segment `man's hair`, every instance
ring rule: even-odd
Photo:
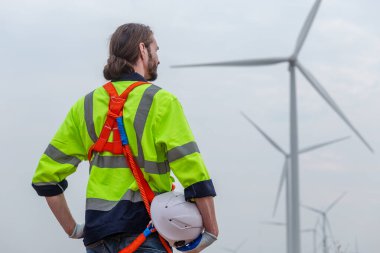
[[[114,80],[119,78],[123,73],[129,74],[134,72],[133,65],[137,62],[140,55],[139,44],[144,43],[149,50],[149,46],[152,42],[152,37],[153,33],[150,27],[142,24],[133,23],[129,23],[119,26],[113,34],[110,41],[109,50],[109,57],[105,66],[103,72],[105,79],[110,80]]]

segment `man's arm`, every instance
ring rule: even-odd
[[[216,241],[219,233],[215,212],[213,197],[209,196],[210,197],[195,198],[195,202],[201,214],[203,222],[203,225],[205,229],[201,236],[202,236],[200,241],[196,240],[182,248],[176,248],[181,251],[188,253],[198,253],[202,251]]]
[[[216,218],[214,203],[213,197],[204,197],[202,198],[197,198],[196,197],[195,202],[201,214],[205,230],[216,237],[217,237],[219,233],[218,226]]]
[[[66,201],[64,194],[63,193],[55,196],[47,197],[46,196],[46,200],[51,210],[62,227],[68,236],[72,235],[74,231],[76,226],[76,222],[72,216]]]

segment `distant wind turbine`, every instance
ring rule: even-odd
[[[348,119],[332,98],[324,88],[310,72],[298,61],[298,56],[304,44],[320,5],[321,0],[316,0],[303,25],[297,39],[295,48],[292,54],[287,57],[281,57],[258,59],[254,59],[207,63],[197,64],[177,65],[172,67],[178,68],[191,67],[202,67],[223,66],[228,67],[232,66],[236,67],[241,66],[262,66],[283,63],[288,63],[290,74],[290,159],[291,169],[287,178],[287,188],[289,193],[290,203],[287,209],[287,253],[300,253],[300,226],[299,193],[298,189],[299,185],[298,176],[298,128],[297,109],[296,86],[296,77],[295,73],[296,67],[300,72],[306,78],[317,92],[348,126],[372,153],[374,150]]]
[[[307,233],[312,232],[313,238],[313,253],[315,253],[317,252],[316,239],[317,233],[317,229],[316,229],[318,225],[319,220],[318,220],[314,227],[309,229],[302,229],[301,232],[303,233]],[[263,221],[262,224],[276,226],[280,226],[285,227],[286,225],[286,223],[285,222],[269,221]]]
[[[355,240],[355,253],[359,253],[358,242],[356,237]]]
[[[350,251],[347,250],[347,253],[359,253],[359,251],[357,237],[355,237],[355,246],[354,244],[355,249],[353,250],[350,249]]]
[[[302,229],[301,232],[306,233],[311,232],[313,237],[313,253],[317,253],[317,242],[316,244],[317,238],[317,228],[319,224],[319,219],[317,219],[317,221],[313,228],[306,229]]]
[[[260,223],[262,224],[276,226],[286,226],[286,222],[270,221],[264,221]]]
[[[290,154],[284,151],[281,147],[250,118],[243,112],[241,112],[242,116],[270,143],[273,147],[283,155],[285,159],[279,183],[276,197],[273,211],[273,215],[274,217],[278,206],[279,198],[282,190],[283,184],[286,180],[288,173],[289,169],[289,166]],[[344,137],[325,142],[321,143],[315,145],[300,149],[297,154],[301,154],[316,150],[317,149],[333,144],[340,142],[349,138],[351,137],[347,136],[345,137]],[[288,205],[290,200],[288,194],[286,194],[286,201],[288,207]]]
[[[344,192],[335,200],[324,210],[322,210],[312,207],[306,205],[302,205],[304,208],[321,215],[322,221],[323,244],[323,253],[328,253],[327,238],[327,232],[326,228],[328,229],[332,238],[333,244],[335,244],[334,238],[332,230],[331,225],[327,216],[327,213],[343,198],[346,194],[346,192]]]

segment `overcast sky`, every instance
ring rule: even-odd
[[[30,184],[38,160],[71,106],[77,99],[104,83],[102,72],[107,56],[107,46],[111,34],[119,25],[129,22],[140,22],[150,25],[154,31],[160,48],[159,77],[155,84],[173,92],[181,101],[213,180],[218,194],[216,201],[220,232],[219,241],[205,252],[213,253],[222,252],[224,247],[234,248],[246,238],[250,240],[238,252],[276,253],[285,252],[285,228],[262,225],[263,220],[285,221],[285,200],[282,194],[276,218],[271,216],[278,183],[284,158],[240,115],[241,109],[258,124],[285,150],[289,151],[289,73],[285,64],[258,68],[216,68],[172,69],[171,65],[177,64],[266,57],[289,56],[292,52],[300,29],[314,1],[250,0],[190,0],[91,1],[1,0],[0,5],[0,82],[3,95],[0,101],[2,173],[0,188],[1,213],[0,220],[0,239],[2,252],[84,252],[82,241],[68,239],[54,218],[43,199],[37,196]],[[328,213],[336,241],[349,251],[353,251],[356,237],[360,252],[377,253],[380,247],[380,74],[380,31],[379,0],[325,0],[322,4],[299,59],[319,80],[352,122],[375,149],[372,155],[352,132],[318,95],[297,71],[299,122],[299,146],[303,147],[349,135],[350,140],[300,156],[300,198],[303,203],[323,210],[343,192],[348,194]],[[68,178],[69,186],[65,194],[77,222],[84,222],[85,190],[89,164],[82,163],[77,172]],[[316,223],[317,215],[301,208],[301,228],[310,228]],[[302,234],[302,252],[312,252],[312,234]]]

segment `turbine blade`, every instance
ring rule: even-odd
[[[233,61],[217,62],[209,63],[189,64],[178,65],[170,66],[173,68],[178,68],[199,67],[203,67],[222,66],[226,67],[231,66],[260,66],[276,64],[289,61],[289,58],[281,57],[277,57],[279,58],[267,58],[257,59],[239,60]]]
[[[318,226],[320,221],[320,217],[318,217],[316,222],[314,226],[314,228],[315,230]]]
[[[223,250],[233,253],[235,253],[235,251],[231,249],[226,247],[223,247],[222,246]]]
[[[330,141],[322,143],[312,146],[304,148],[300,150],[299,151],[300,155],[301,153],[305,153],[322,147],[339,142],[347,139],[351,137],[349,136],[345,136],[347,137],[344,137]]]
[[[239,249],[247,242],[248,238],[245,239],[238,245],[234,251],[237,252],[238,252]]]
[[[328,99],[330,103],[334,104],[336,108],[340,111],[341,111],[339,107],[328,93],[324,88],[311,73],[311,72],[306,69],[300,62],[297,62],[296,65],[301,72],[310,83],[315,90],[320,94],[321,93],[323,93],[323,99]],[[322,97],[322,94],[321,95]]]
[[[279,184],[277,191],[274,208],[272,217],[274,217],[276,213],[278,205],[281,192],[283,187],[283,183],[285,182],[287,176],[288,166],[288,159],[289,158],[285,157],[285,161],[283,167],[280,179]]]
[[[241,112],[242,116],[253,126],[258,130],[271,145],[284,155],[287,156],[289,155],[272,139],[256,124],[243,112]]]
[[[346,195],[346,192],[343,193],[331,204],[330,205],[325,211],[325,213],[329,212],[342,198]]]
[[[296,65],[300,71],[310,83],[312,86],[320,95],[330,106],[341,118],[367,147],[372,153],[374,152],[372,148],[364,138],[352,124],[345,115],[340,109],[331,97],[323,87],[310,72],[303,67],[298,61]]]
[[[293,55],[296,59],[300,51],[309,32],[312,25],[317,12],[321,2],[321,0],[316,0],[316,1],[313,6],[309,13],[301,30],[297,40],[295,49]]]
[[[261,223],[264,224],[269,225],[280,226],[286,226],[286,223],[282,222],[275,222],[269,221],[265,221]]]
[[[304,208],[317,213],[322,214],[324,213],[322,211],[312,207],[305,205],[301,205],[303,208],[304,206]]]

